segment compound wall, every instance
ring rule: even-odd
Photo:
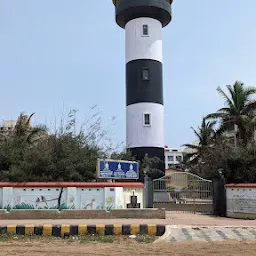
[[[143,208],[143,197],[144,183],[131,183],[133,182],[113,183],[102,182],[86,183],[85,182],[79,183],[56,183],[52,182],[46,183],[0,183],[0,209],[5,209],[9,210],[14,209],[41,209],[39,210],[48,209],[58,209],[58,200],[60,200],[61,209],[75,209],[98,210],[125,209],[131,202],[131,196],[136,196],[140,207]]]
[[[256,184],[227,184],[226,187],[227,209],[227,217],[240,218],[245,219],[247,218],[252,219],[256,219]]]

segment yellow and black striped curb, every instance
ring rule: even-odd
[[[135,224],[123,225],[119,224],[109,225],[87,225],[83,224],[79,225],[63,225],[14,225],[0,226],[0,234],[30,235],[51,236],[63,237],[66,236],[81,236],[90,234],[109,235],[136,235],[140,234],[143,235],[158,236],[162,236],[165,232],[165,225],[147,224]]]

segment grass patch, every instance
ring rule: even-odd
[[[8,234],[4,233],[6,234],[1,234],[0,237],[0,243],[8,242],[13,241],[23,241],[38,240],[42,239],[42,237],[34,235],[14,235]]]
[[[15,235],[9,234],[3,233],[5,234],[0,234],[0,244],[2,243],[15,242],[15,241],[20,242],[29,242],[38,241],[47,243],[53,241],[61,241],[69,243],[120,243],[125,241],[127,242],[134,243],[145,243],[143,244],[153,243],[156,239],[156,237],[149,236],[145,235],[138,235],[133,239],[128,236],[121,236],[93,234],[87,234],[83,236],[71,236],[63,238],[59,237],[50,236],[48,237],[33,235]]]
[[[103,243],[112,243],[118,240],[116,236],[93,235],[89,234],[84,236],[73,236],[67,237],[64,239],[60,237],[53,237],[55,236],[46,237],[34,235],[18,235],[4,234],[0,234],[0,243],[12,242],[17,241],[28,241],[26,242],[32,241],[36,241],[34,240],[41,241],[49,242],[51,241],[62,240],[66,242],[75,242],[88,243],[92,242]]]
[[[9,235],[5,234],[1,234],[0,237],[0,243],[8,242],[10,240],[14,238]]]

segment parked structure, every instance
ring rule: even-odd
[[[183,159],[184,149],[180,148],[170,148],[166,147],[164,150],[165,156],[165,169],[179,169],[181,168],[181,164],[183,161]]]
[[[9,135],[12,133],[13,133],[15,126],[17,121],[15,120],[4,120],[1,126],[0,127],[0,134],[8,136]]]

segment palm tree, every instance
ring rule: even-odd
[[[195,164],[199,161],[202,154],[204,152],[210,147],[212,147],[217,136],[217,134],[214,128],[216,121],[207,121],[204,117],[201,124],[201,127],[198,127],[198,131],[196,131],[192,126],[191,128],[196,136],[198,143],[197,145],[191,144],[186,144],[182,145],[192,150],[192,152],[191,153],[187,153],[184,158],[184,162],[190,162],[191,164]]]
[[[34,143],[35,142],[43,136],[47,134],[47,128],[44,126],[39,125],[37,126],[32,127],[32,118],[35,113],[33,113],[29,116],[23,113],[21,113],[18,118],[18,119],[14,128],[13,134],[14,138],[16,138],[22,140],[22,142]]]
[[[256,92],[256,87],[245,87],[242,82],[236,81],[233,86],[229,85],[226,86],[230,95],[226,94],[220,87],[216,88],[220,95],[224,98],[225,102],[225,107],[220,109],[215,113],[207,115],[206,119],[213,119],[220,120],[220,131],[235,132],[235,145],[237,141],[243,145],[247,144],[248,140],[251,140],[254,132],[254,124],[256,105],[256,100],[251,98]]]

